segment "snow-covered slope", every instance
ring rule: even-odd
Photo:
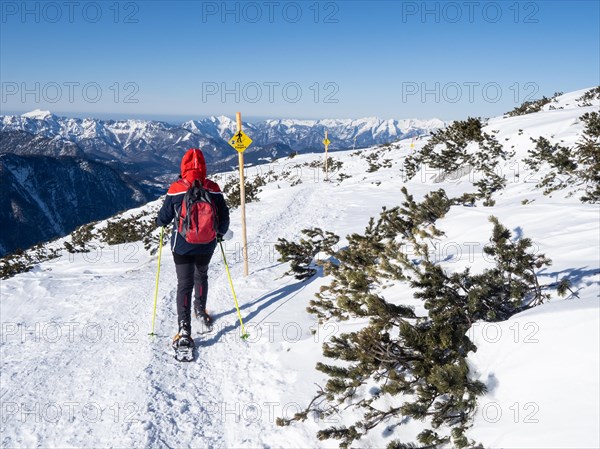
[[[317,441],[316,430],[347,422],[344,415],[323,421],[315,418],[283,428],[275,426],[277,416],[290,417],[308,404],[325,378],[313,365],[322,359],[321,344],[333,335],[358,327],[361,322],[317,324],[305,310],[310,298],[330,280],[319,275],[303,283],[282,275],[289,267],[277,262],[274,246],[278,238],[297,239],[304,228],[320,227],[342,236],[364,230],[370,216],[377,216],[383,206],[397,206],[403,199],[399,189],[405,185],[417,199],[433,189],[444,188],[451,197],[474,189],[468,176],[436,183],[437,173],[425,170],[407,183],[400,174],[404,157],[426,143],[405,141],[390,146],[335,153],[344,166],[325,183],[321,172],[307,165],[317,156],[308,154],[247,170],[249,178],[269,171],[290,173],[264,187],[259,202],[247,204],[250,276],[242,277],[239,209],[232,212],[233,239],[224,245],[250,339],[242,342],[221,254],[215,253],[210,269],[209,309],[217,319],[214,332],[195,336],[200,358],[192,364],[178,364],[169,353],[169,342],[175,330],[175,270],[168,248],[163,251],[155,337],[149,337],[157,260],[138,243],[102,247],[89,253],[64,254],[1,283],[1,428],[2,447],[337,447],[336,441]],[[476,323],[471,334],[479,350],[468,357],[473,376],[486,384],[489,392],[480,398],[477,415],[469,437],[493,448],[599,448],[599,356],[600,212],[597,205],[583,203],[560,192],[544,197],[519,162],[533,145],[529,138],[542,135],[554,142],[574,143],[581,135],[580,115],[598,109],[598,103],[580,108],[573,100],[585,91],[559,97],[556,108],[520,117],[491,119],[485,129],[509,150],[514,145],[517,158],[500,167],[509,180],[506,188],[494,196],[494,207],[455,207],[437,224],[446,235],[438,242],[440,263],[451,272],[470,265],[475,273],[489,266],[481,250],[492,232],[488,217],[493,214],[517,236],[528,236],[554,263],[537,274],[547,285],[567,276],[575,293],[562,300],[554,294],[549,302],[497,324]],[[384,423],[357,442],[356,447],[383,447],[393,440],[411,441],[424,424],[411,421],[389,432]],[[407,288],[392,286],[385,294],[389,300],[414,306],[418,314],[425,311]],[[392,161],[390,165],[369,173],[367,157],[375,154]],[[158,200],[128,214],[157,210]],[[215,176],[222,185],[229,175]],[[351,177],[340,181],[340,172]],[[62,239],[50,245],[62,247]]]

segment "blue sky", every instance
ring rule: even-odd
[[[494,116],[510,110],[527,99],[600,85],[600,10],[598,1],[397,2],[325,1],[290,2],[286,1],[228,2],[214,1],[62,2],[1,1],[0,44],[1,114],[19,113],[38,108],[66,115],[108,118],[140,117],[174,121],[220,114],[232,116],[239,110],[245,118],[356,118],[361,117],[458,119],[470,116]]]

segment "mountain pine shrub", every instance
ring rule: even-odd
[[[34,266],[43,262],[58,258],[61,254],[60,250],[50,245],[42,243],[38,243],[29,249],[25,251],[21,249],[17,249],[12,253],[0,259],[0,279],[7,279],[21,273],[30,271]]]
[[[581,198],[582,202],[600,203],[600,115],[597,111],[581,115],[581,120],[585,123],[586,127],[583,132],[583,137],[576,144],[577,163],[579,167],[577,174],[585,185],[584,194]]]
[[[94,229],[96,222],[80,226],[76,230],[71,233],[71,242],[65,241],[64,245],[66,249],[69,253],[80,253],[89,252],[90,250],[87,245],[96,235]]]
[[[471,167],[471,170],[483,174],[482,179],[474,184],[478,189],[477,193],[466,194],[456,201],[462,204],[474,205],[476,200],[483,199],[483,206],[493,206],[492,194],[506,187],[506,178],[497,174],[497,168],[500,162],[506,160],[514,154],[507,153],[493,135],[486,133],[482,131],[483,125],[479,118],[469,118],[464,121],[455,121],[446,128],[434,132],[426,145],[420,150],[407,157],[404,163],[404,169],[408,179],[412,179],[424,165],[441,171],[440,178],[444,179],[448,175],[458,173],[464,168]],[[476,148],[466,149],[476,144]]]
[[[485,252],[494,262],[492,267],[474,275],[468,268],[461,272],[449,273],[429,258],[429,250],[434,240],[444,234],[435,227],[436,221],[447,213],[453,203],[442,190],[429,193],[420,204],[404,189],[405,200],[400,207],[384,209],[377,220],[371,218],[365,232],[348,236],[348,245],[334,253],[324,264],[325,273],[332,276],[330,284],[322,288],[308,308],[321,322],[354,318],[368,319],[368,324],[359,330],[334,336],[323,345],[323,353],[332,363],[318,363],[316,368],[330,378],[306,408],[290,419],[278,418],[277,425],[288,425],[294,421],[303,421],[313,414],[321,418],[350,411],[357,420],[349,426],[339,425],[320,430],[316,436],[321,440],[336,438],[345,449],[383,422],[389,430],[404,424],[408,418],[426,422],[428,427],[417,436],[418,444],[393,441],[387,448],[436,448],[450,444],[457,448],[480,447],[466,436],[477,405],[477,397],[486,391],[485,385],[470,378],[466,359],[469,353],[477,349],[468,336],[468,331],[476,320],[495,321],[505,320],[515,313],[543,302],[547,296],[537,280],[535,270],[551,263],[544,255],[532,253],[532,241],[525,238],[514,241],[510,232],[493,217],[489,217],[493,227],[492,236]],[[415,298],[422,300],[427,311],[426,316],[417,316],[412,308],[388,301],[382,293],[383,286],[391,280],[408,284]],[[407,244],[412,248],[410,258],[406,251]]]
[[[223,186],[223,191],[226,196],[226,201],[229,208],[233,209],[239,207],[241,203],[240,190],[240,181],[239,177],[233,177]],[[245,201],[246,203],[258,201],[258,195],[260,192],[260,188],[266,185],[266,181],[264,177],[258,174],[252,181],[246,178],[245,181]]]
[[[332,173],[338,171],[342,168],[343,165],[343,161],[329,157],[327,159],[328,168],[327,166],[329,172]],[[325,168],[323,165],[323,170],[324,172]]]
[[[572,185],[579,185],[584,193],[581,198],[581,202],[600,203],[600,114],[596,112],[582,114],[580,119],[585,125],[583,135],[573,148],[564,147],[558,144],[553,145],[544,137],[531,140],[536,144],[533,150],[529,150],[529,157],[523,161],[530,170],[537,171],[546,164],[550,167],[550,171],[543,176],[536,186],[543,189],[544,194],[549,194],[555,191],[564,189]]]
[[[581,103],[577,104],[581,107],[592,106],[592,105],[591,101],[596,100],[600,100],[600,86],[598,86],[594,88],[587,91],[580,97],[575,100]]]
[[[98,231],[102,242],[111,245],[115,245],[142,241],[147,244],[152,240],[152,234],[156,227],[154,216],[155,215],[147,212],[141,212],[128,218],[118,217],[108,220],[105,227]]]
[[[564,93],[561,92],[557,92],[549,98],[544,96],[540,99],[528,101],[526,101],[511,111],[504,114],[509,117],[519,116],[541,111],[544,106],[552,102],[557,102],[556,98]]]
[[[384,159],[384,155],[389,152],[393,150],[394,147],[390,144],[379,145],[378,150],[368,153],[361,152],[360,157],[366,160],[368,164],[367,172],[371,173],[377,171],[381,168],[391,168],[393,163],[392,159],[388,158]]]
[[[321,252],[328,254],[333,253],[333,247],[339,242],[339,237],[331,232],[325,232],[319,228],[302,229],[301,233],[307,236],[307,239],[302,238],[299,243],[289,241],[280,237],[274,248],[280,253],[279,262],[290,262],[290,270],[283,275],[292,275],[299,280],[304,280],[310,278],[317,272],[314,258]]]

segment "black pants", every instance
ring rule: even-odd
[[[207,273],[212,254],[186,256],[173,253],[178,283],[177,288],[177,306],[178,322],[179,326],[186,326],[190,331],[191,323],[191,301],[193,289],[195,291],[194,302],[194,306],[197,310],[204,311],[206,307],[208,288],[208,277]]]

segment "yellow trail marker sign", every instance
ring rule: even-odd
[[[328,131],[325,131],[325,137],[323,141],[323,143],[325,146],[325,159],[324,163],[325,173],[325,180],[328,180],[328,145],[330,144],[330,140],[328,138]]]
[[[228,142],[234,149],[241,153],[251,145],[252,139],[240,130],[231,138]]]

